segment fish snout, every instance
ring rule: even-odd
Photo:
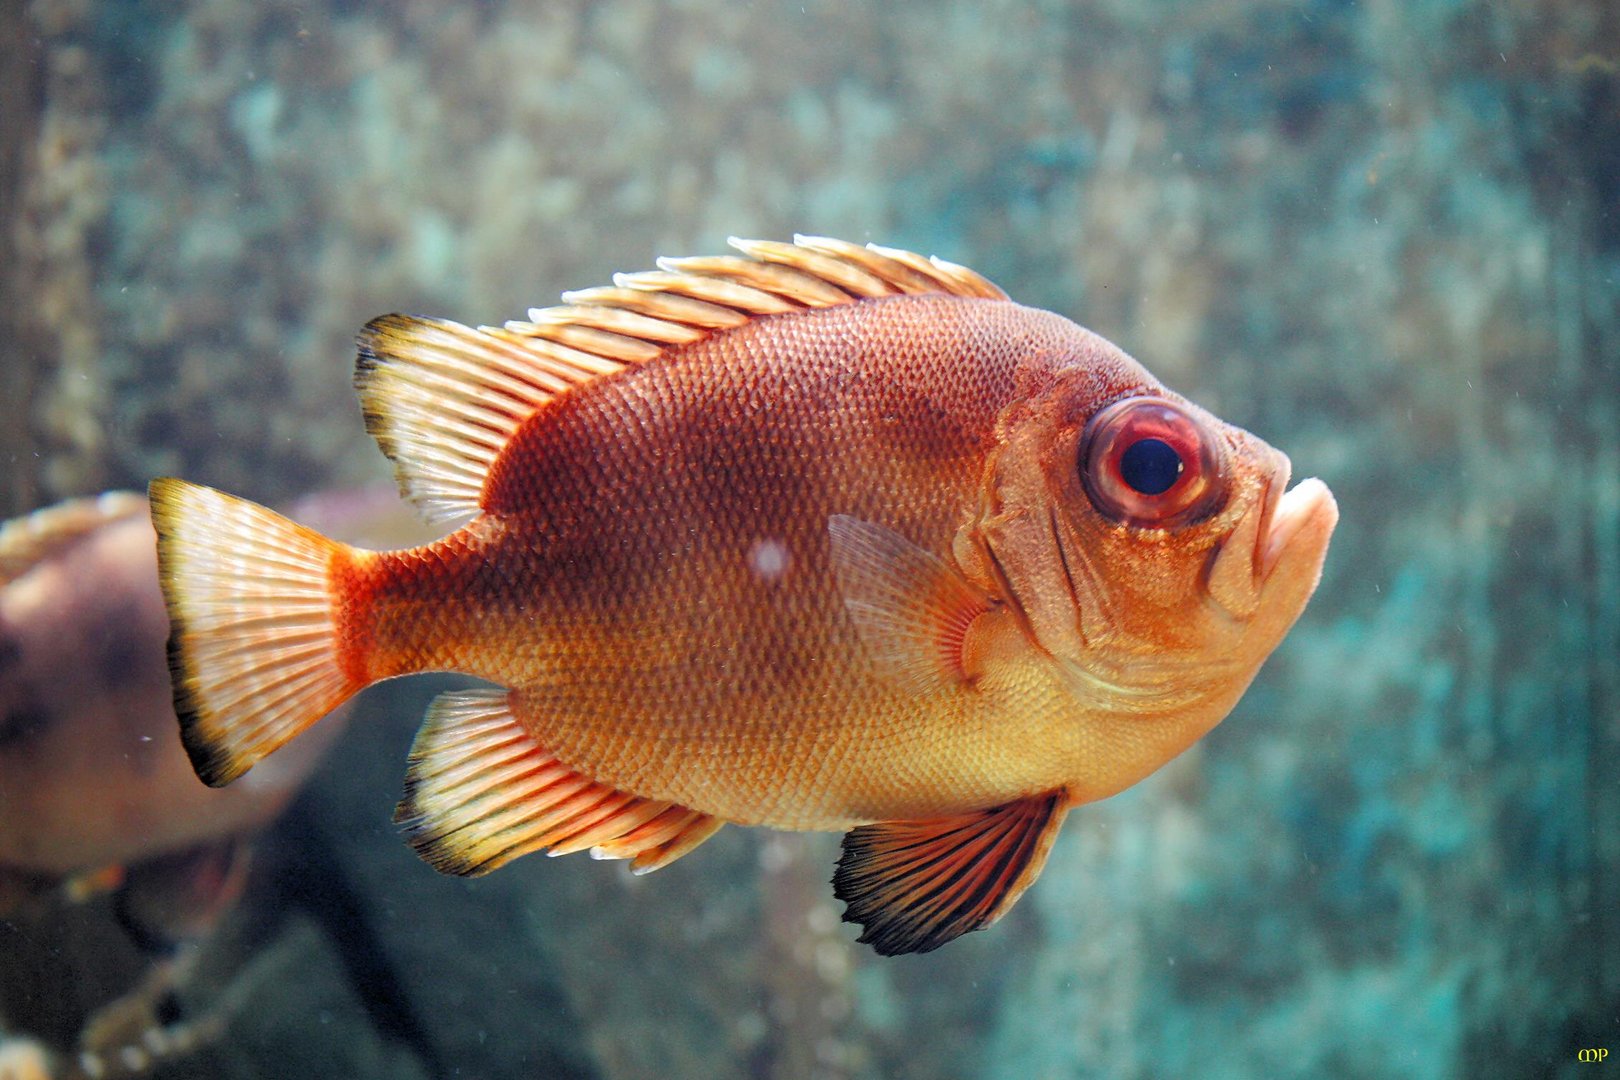
[[[1281,493],[1274,506],[1268,508],[1260,554],[1259,576],[1268,584],[1280,570],[1290,576],[1298,572],[1308,576],[1309,584],[1305,591],[1307,598],[1319,578],[1329,539],[1337,523],[1339,514],[1336,500],[1325,483],[1318,478],[1308,478],[1285,492],[1281,483],[1274,485],[1273,491]]]
[[[1267,558],[1269,543],[1277,513],[1285,497],[1292,470],[1291,460],[1285,453],[1267,445],[1270,468],[1261,505],[1261,514],[1258,526],[1254,562],[1255,581],[1263,584],[1269,576],[1271,565]]]

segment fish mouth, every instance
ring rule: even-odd
[[[1314,477],[1301,481],[1292,488],[1284,491],[1288,474],[1284,472],[1268,493],[1260,534],[1265,538],[1259,547],[1258,579],[1263,582],[1268,580],[1283,555],[1304,532],[1314,525],[1322,527],[1324,533],[1330,532],[1338,516],[1336,501],[1325,483]]]

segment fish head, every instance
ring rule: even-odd
[[[1319,579],[1338,509],[1326,485],[1312,478],[1288,489],[1291,467],[1285,454],[1163,387],[1124,352],[1084,330],[1077,357],[1049,367],[1001,418],[976,532],[983,571],[1000,585],[1038,656],[1047,660],[1071,699],[1092,774],[1076,784],[1082,798],[1102,797],[1135,782],[1180,752],[1224,718],[1303,610]]]

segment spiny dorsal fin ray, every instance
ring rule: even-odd
[[[909,252],[818,237],[796,236],[793,243],[729,239],[742,256],[660,258],[657,271],[614,275],[615,286],[565,293],[562,306],[530,310],[528,320],[475,329],[446,320],[392,314],[373,321],[362,332],[355,380],[370,431],[395,466],[404,495],[435,522],[477,513],[491,466],[520,426],[557,394],[760,317],[857,302],[874,297],[933,292],[988,299],[1006,299],[1002,290],[966,267]]]

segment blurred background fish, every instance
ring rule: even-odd
[[[167,622],[155,585],[155,539],[143,499],[113,492],[100,498],[66,503],[9,523],[0,532],[0,875],[15,896],[40,883],[64,883],[80,893],[101,883],[118,890],[126,910],[182,920],[205,915],[184,905],[138,899],[144,890],[178,884],[127,872],[131,866],[166,867],[159,878],[213,877],[222,899],[239,879],[231,849],[281,811],[332,739],[327,735],[239,790],[218,792],[198,783],[176,746],[174,719],[164,657]],[[164,935],[166,927],[139,925],[135,933]]]
[[[164,648],[169,626],[157,588],[155,538],[144,497],[114,492],[45,508],[0,526],[0,917],[22,932],[0,937],[0,1022],[36,1032],[75,1070],[140,1073],[157,1058],[194,1047],[210,1025],[182,1019],[173,1006],[174,983],[185,976],[176,950],[206,938],[240,895],[247,877],[251,840],[284,809],[342,729],[342,720],[237,787],[222,792],[199,783],[178,741]],[[399,543],[423,532],[385,491],[332,493],[299,501],[299,511],[345,534]],[[51,942],[49,949],[26,948],[23,939]]]

